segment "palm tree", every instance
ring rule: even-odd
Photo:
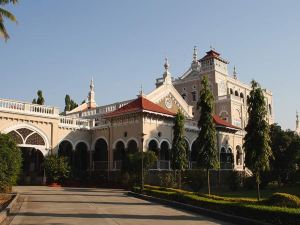
[[[8,19],[14,22],[17,22],[16,18],[13,14],[6,10],[1,7],[0,8],[0,36],[4,38],[6,42],[9,38],[9,36],[7,31],[4,25],[4,19]],[[0,0],[0,6],[2,6],[11,3],[15,4],[19,1],[17,0]]]

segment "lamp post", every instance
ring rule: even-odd
[[[141,135],[141,151],[142,149],[141,156],[141,191],[143,191],[144,187],[144,169],[143,171],[144,167],[144,162],[143,155],[144,157],[143,153],[145,152],[143,150],[144,136],[147,135],[142,132]]]

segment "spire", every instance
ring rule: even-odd
[[[192,70],[196,71],[200,69],[199,68],[200,63],[198,61],[197,46],[194,46],[193,53],[193,60],[191,66]]]
[[[166,58],[165,56],[165,63],[164,65],[165,71],[163,75],[164,82],[162,83],[167,84],[171,84],[172,82],[171,73],[169,71],[169,65],[170,67],[168,60],[167,56]]]
[[[87,101],[88,107],[89,108],[95,108],[97,106],[95,100],[94,84],[94,81],[92,76],[90,83],[90,88]]]
[[[237,79],[237,75],[236,68],[234,65],[234,69],[233,74],[234,79]]]
[[[197,46],[194,46],[194,47],[193,51],[194,49],[193,54],[193,62],[197,62],[198,58],[197,60]]]
[[[143,91],[143,88],[142,83],[140,89],[141,87],[140,91],[140,95],[139,93],[138,97],[144,97],[145,95]]]
[[[93,76],[92,76],[90,84],[90,91],[94,91],[94,83]]]

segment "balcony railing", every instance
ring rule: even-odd
[[[151,168],[153,170],[170,170],[171,168],[170,161],[166,160],[157,160]]]
[[[85,119],[73,118],[61,116],[60,119],[59,125],[60,127],[71,128],[82,128],[89,129],[90,127],[90,120]]]
[[[23,102],[13,100],[1,99],[0,100],[0,111],[6,111],[17,112],[27,114],[39,115],[46,116],[58,116],[59,114],[59,109],[55,107],[51,107],[47,106],[34,104]]]

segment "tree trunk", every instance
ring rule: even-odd
[[[181,170],[179,170],[179,181],[178,183],[179,185],[178,184],[179,188],[180,190],[182,186],[181,181]]]
[[[260,177],[258,173],[257,175],[256,181],[257,183],[257,196],[259,202],[260,200]]]
[[[210,186],[210,180],[209,169],[207,169],[207,179],[208,191],[208,195],[211,195]]]

